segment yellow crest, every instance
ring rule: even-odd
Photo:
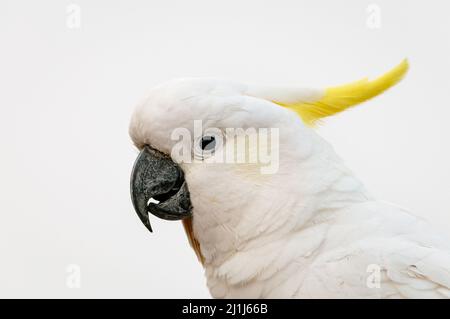
[[[376,79],[371,81],[366,78],[356,82],[340,86],[326,88],[322,98],[316,101],[298,101],[285,103],[278,100],[277,101],[271,100],[275,103],[293,110],[301,117],[306,124],[312,125],[322,118],[336,114],[370,99],[380,94],[400,81],[408,71],[409,65],[406,59],[398,65],[388,72]]]

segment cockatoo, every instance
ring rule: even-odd
[[[129,133],[140,153],[134,165],[131,180],[132,202],[139,217],[151,232],[148,212],[166,220],[182,220],[190,242],[204,268],[210,294],[216,298],[450,298],[450,242],[437,233],[424,221],[401,208],[373,198],[337,155],[331,146],[315,132],[314,125],[323,118],[333,115],[374,97],[400,81],[408,70],[408,62],[404,60],[389,72],[373,80],[364,79],[350,84],[323,89],[247,85],[225,80],[202,78],[176,79],[153,88],[146,99],[137,106],[131,118]],[[277,128],[277,137],[263,147],[265,152],[277,153],[277,166],[273,172],[263,172],[262,168],[267,164],[260,161],[212,161],[232,140],[227,133],[220,143],[216,135],[228,128],[242,128],[249,134],[236,136],[247,141],[262,129]],[[249,143],[242,148],[233,147],[235,157],[253,155],[258,147]],[[203,133],[194,135],[195,121],[201,121]],[[180,160],[180,150],[187,151],[193,160]],[[185,137],[184,149],[179,147],[180,136]],[[183,134],[173,134],[181,129]]]

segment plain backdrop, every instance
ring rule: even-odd
[[[300,84],[308,87],[323,87],[380,75],[408,56],[411,64],[411,71],[402,83],[382,96],[346,113],[327,120],[319,130],[376,197],[407,207],[447,234],[450,230],[450,153],[449,149],[450,121],[450,3],[446,0],[417,1],[405,0],[287,1],[281,0],[171,1],[163,0],[95,1],[81,0],[74,2],[56,0],[31,1],[1,0],[0,10],[0,297],[181,297],[192,298],[209,297],[202,269],[188,245],[181,223],[152,219],[155,232],[150,235],[134,213],[129,197],[129,174],[137,153],[128,136],[128,123],[133,108],[151,86],[174,77],[211,76],[264,84]],[[81,25],[74,27],[73,15],[79,9]],[[75,273],[80,275],[78,285],[71,282]]]

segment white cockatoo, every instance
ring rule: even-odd
[[[212,296],[218,298],[450,298],[450,243],[421,219],[398,207],[373,198],[336,154],[331,146],[315,132],[314,125],[317,121],[365,101],[381,93],[401,80],[409,67],[406,60],[386,74],[372,81],[366,79],[349,84],[325,89],[309,89],[294,87],[261,87],[215,79],[177,79],[153,88],[146,99],[138,105],[132,117],[129,132],[134,143],[141,152],[134,166],[131,181],[131,194],[135,209],[147,228],[151,230],[148,213],[170,220],[182,220],[190,242],[205,270],[207,284]],[[264,171],[269,164],[257,156],[261,150],[266,154],[275,154],[273,169]],[[226,146],[245,139],[245,148],[232,147],[226,150],[235,152],[222,161]],[[263,140],[261,132],[273,132],[267,143],[249,143]],[[228,128],[243,129],[245,134],[229,135]],[[199,121],[201,125],[201,134],[194,132]],[[247,160],[253,154],[256,161]]]

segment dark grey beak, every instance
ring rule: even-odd
[[[175,163],[166,155],[154,149],[149,146],[145,146],[140,153],[134,164],[131,176],[131,194],[132,202],[136,212],[141,220],[150,232],[152,232],[148,214],[149,212],[160,218],[168,220],[180,220],[191,216],[192,212],[192,207],[186,182],[185,182],[183,172],[179,166]]]

